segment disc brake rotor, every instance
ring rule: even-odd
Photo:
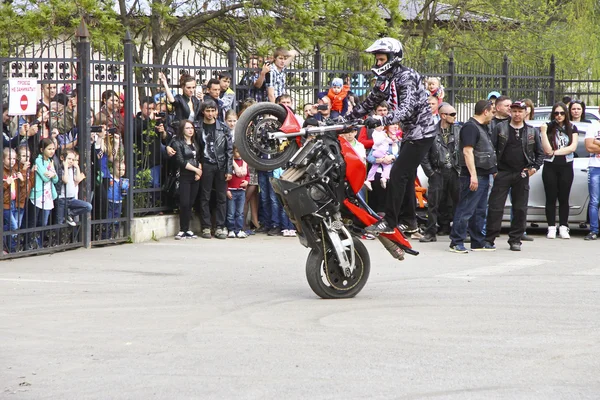
[[[288,145],[288,140],[281,141],[277,139],[273,139],[269,138],[269,133],[279,131],[281,124],[277,119],[268,117],[270,118],[264,118],[250,125],[248,129],[247,135],[250,136],[250,141],[255,149],[262,154],[271,155],[276,155],[282,152]]]

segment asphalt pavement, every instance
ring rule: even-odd
[[[367,242],[373,268],[368,284],[355,299],[322,301],[313,294],[305,279],[304,264],[308,251],[293,238],[254,236],[247,239],[162,241],[74,251],[0,262],[0,399],[474,399],[600,399],[600,241],[584,242],[581,234],[569,240],[548,240],[534,231],[535,242],[525,243],[521,252],[509,252],[505,237],[497,240],[497,252],[460,254],[449,253],[447,236],[434,243],[414,245],[422,254],[397,263],[376,240]]]

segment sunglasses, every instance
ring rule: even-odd
[[[456,117],[457,113],[455,112],[451,112],[453,113],[441,113],[441,115],[448,115],[452,117]]]
[[[556,116],[563,115],[563,116],[567,114],[563,111],[555,111],[553,114]]]

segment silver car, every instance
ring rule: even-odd
[[[589,202],[588,181],[587,175],[589,160],[589,155],[585,149],[584,139],[586,134],[589,130],[593,130],[597,132],[597,137],[600,137],[600,121],[594,121],[591,123],[583,123],[579,122],[573,123],[577,126],[579,133],[579,137],[577,149],[573,163],[574,173],[574,180],[572,186],[570,197],[570,205],[569,222],[572,224],[578,224],[582,227],[586,224],[587,216],[587,210]],[[540,170],[530,178],[530,189],[528,205],[528,214],[527,221],[530,223],[546,223],[545,210],[545,193],[542,178],[543,165]],[[505,221],[510,221],[511,217],[511,204],[509,196],[506,202],[503,219]],[[427,178],[420,166],[418,172],[418,176],[421,186],[428,188]],[[538,127],[549,121],[537,120],[526,122],[533,127]]]

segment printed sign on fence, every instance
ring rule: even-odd
[[[9,78],[9,115],[15,116],[16,115],[35,115],[36,113],[38,94],[38,86],[37,79],[33,78]]]

